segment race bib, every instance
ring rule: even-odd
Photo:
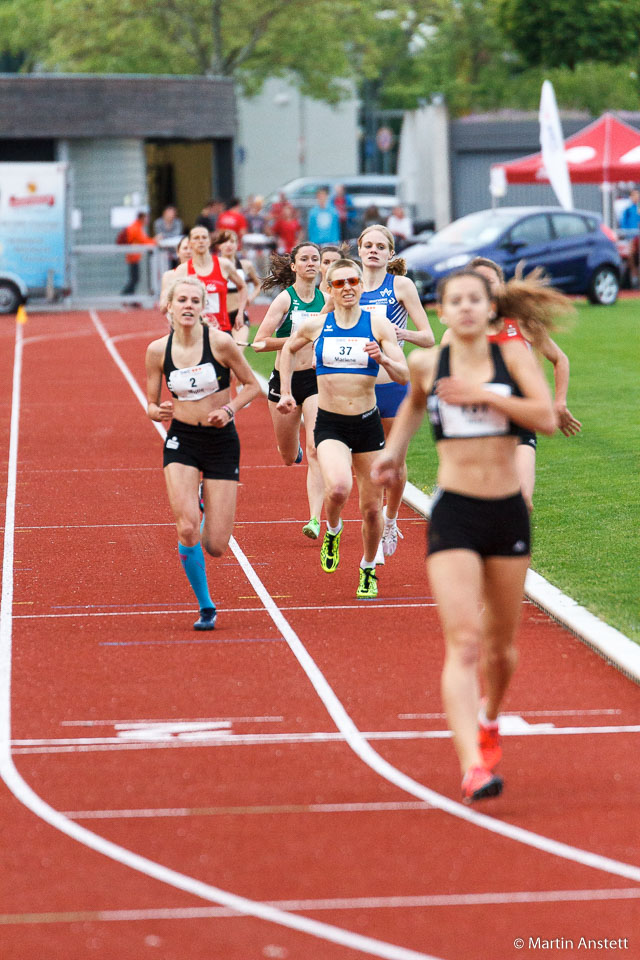
[[[216,373],[213,364],[209,362],[199,366],[174,370],[170,375],[168,381],[169,390],[179,399],[183,401],[193,401],[201,399],[217,391],[219,387]]]
[[[439,405],[440,420],[444,437],[459,438],[469,438],[479,436],[505,435],[509,433],[509,418],[493,408],[483,404],[465,405],[453,405],[440,400]],[[512,392],[511,388],[508,384],[496,383],[482,385],[484,389],[503,396],[510,396]]]
[[[322,362],[324,366],[337,368],[354,367],[367,368],[369,357],[364,348],[369,341],[366,337],[326,337],[323,342]]]
[[[220,310],[220,299],[218,291],[209,292],[209,290],[206,295],[204,313],[208,315],[218,314]]]
[[[320,312],[309,311],[296,309],[291,313],[291,332],[294,333],[300,325],[308,320],[312,320],[317,319],[321,316]]]

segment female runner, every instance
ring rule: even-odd
[[[314,434],[318,460],[324,484],[327,527],[321,550],[321,567],[328,574],[336,571],[339,561],[339,547],[343,526],[340,514],[351,492],[353,468],[359,489],[364,554],[360,564],[357,598],[374,599],[378,591],[375,569],[375,556],[382,532],[382,493],[371,480],[370,471],[375,454],[384,446],[385,440],[375,397],[375,379],[381,365],[396,382],[408,382],[408,368],[392,324],[386,318],[375,316],[361,309],[360,302],[363,286],[361,269],[353,260],[339,259],[328,269],[327,280],[335,305],[333,311],[302,323],[287,341],[282,353],[280,366],[281,392],[278,411],[287,416],[295,409],[295,400],[291,391],[293,359],[298,352],[312,348],[315,352],[319,407]]]
[[[227,309],[227,282],[230,278],[235,283],[239,296],[245,296],[246,284],[231,261],[210,253],[211,240],[209,231],[205,226],[195,225],[189,233],[189,243],[192,257],[184,264],[179,265],[175,271],[176,279],[188,276],[197,276],[205,286],[207,293],[206,309],[203,315],[210,326],[214,326],[226,333],[231,333],[231,326]]]
[[[438,607],[446,648],[442,682],[443,701],[463,775],[462,794],[465,803],[500,794],[504,781],[492,772],[501,755],[497,721],[499,708],[516,665],[515,641],[530,550],[529,514],[521,494],[515,455],[519,427],[552,434],[556,424],[548,387],[537,362],[521,342],[490,343],[487,337],[489,321],[496,308],[487,279],[468,269],[446,276],[439,286],[439,310],[450,331],[450,344],[436,352],[414,351],[410,357],[411,389],[397,416],[386,447],[374,465],[373,476],[380,485],[400,476],[409,443],[427,409],[436,440],[439,460],[438,486],[428,531],[427,572]],[[498,298],[499,313],[534,309],[542,322],[565,298],[550,289],[542,299],[536,286],[523,281],[512,284],[508,295]],[[478,666],[482,656],[486,691],[486,712],[479,723],[480,700]],[[493,735],[479,742],[489,719]]]
[[[216,624],[216,607],[209,594],[202,544],[210,556],[221,557],[226,550],[234,523],[239,469],[240,446],[234,423],[235,413],[260,393],[259,383],[232,339],[201,321],[207,297],[204,285],[193,276],[176,280],[168,292],[168,308],[172,330],[168,335],[152,342],[147,349],[146,360],[148,415],[152,420],[169,424],[164,449],[164,473],[170,505],[176,521],[180,558],[199,605],[200,615],[193,627],[197,630],[212,630]],[[246,388],[231,401],[229,390],[230,370]],[[202,471],[205,509],[201,541],[198,487]],[[161,401],[163,376],[174,399]]]
[[[263,282],[262,287],[266,290],[279,286],[285,287],[271,304],[255,336],[253,346],[256,351],[277,351],[274,369],[269,380],[268,403],[280,455],[286,465],[302,462],[303,452],[300,443],[300,425],[303,414],[304,419],[308,468],[306,481],[310,518],[303,528],[303,534],[312,539],[318,539],[324,490],[313,437],[318,405],[316,373],[313,366],[313,351],[310,343],[298,356],[291,387],[295,401],[293,416],[284,414],[278,407],[281,396],[280,377],[281,352],[288,338],[301,322],[311,314],[318,314],[324,307],[325,297],[315,286],[320,260],[320,251],[316,244],[305,242],[293,248],[291,254],[273,255],[271,259],[271,273]]]
[[[554,379],[554,405],[559,429],[566,436],[576,435],[581,429],[581,423],[571,413],[567,406],[567,397],[569,381],[569,361],[567,356],[550,337],[545,327],[535,322],[535,318],[524,316],[519,318],[496,317],[490,324],[489,339],[499,343],[516,338],[531,346],[552,363]],[[535,484],[537,440],[535,432],[522,429],[520,433],[516,456],[517,467],[523,496],[529,510],[534,509],[532,500]],[[488,258],[478,257],[472,260],[469,266],[486,277],[490,284],[493,295],[497,296],[505,280],[501,266]],[[529,276],[529,281],[533,282],[538,278]],[[441,342],[446,343],[446,331]]]
[[[164,271],[161,280],[161,290],[158,303],[159,309],[164,313],[167,308],[167,294],[170,287],[176,278],[175,271],[177,267]],[[178,265],[185,263],[191,258],[191,253],[189,245],[189,236],[183,236],[180,240],[176,248],[176,255],[179,261]]]
[[[257,274],[254,264],[249,260],[238,256],[238,241],[237,234],[231,230],[222,230],[216,232],[212,238],[212,247],[215,254],[230,261],[247,285],[244,298],[238,290],[234,281],[230,277],[227,283],[227,309],[234,339],[240,347],[247,347],[249,340],[250,319],[246,308],[254,301],[260,290],[260,279]],[[252,291],[248,293],[248,283],[252,284]]]
[[[426,314],[413,281],[405,276],[406,268],[404,260],[394,257],[394,237],[386,226],[377,224],[365,228],[358,239],[358,253],[363,267],[364,291],[361,298],[361,307],[380,312],[394,324],[396,336],[401,347],[405,341],[421,347],[434,346],[434,337]],[[384,509],[384,529],[376,562],[384,564],[384,558],[395,553],[400,532],[397,525],[397,517],[407,478],[406,464],[400,474],[386,489],[386,505]],[[385,437],[389,434],[399,407],[407,392],[408,386],[393,381],[382,367],[376,381],[376,400],[382,421]],[[407,329],[408,316],[412,320],[417,330]]]
[[[330,266],[337,260],[348,256],[347,252],[348,248],[345,243],[343,250],[338,245],[326,244],[321,247],[320,271],[321,279],[318,287],[328,300],[330,293],[326,280],[326,275]]]

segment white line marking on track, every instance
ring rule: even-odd
[[[270,901],[270,906],[295,912],[366,910],[387,909],[407,909],[441,907],[458,907],[501,904],[524,904],[634,900],[640,898],[640,890],[636,888],[613,888],[607,889],[496,892],[473,894],[422,895]],[[85,911],[31,914],[0,914],[0,925],[93,922],[128,922],[144,920],[188,920],[210,918],[233,918],[239,916],[237,912],[218,907],[188,907],[184,908],[161,908]]]
[[[573,709],[522,711],[518,711],[517,715],[523,717],[527,716],[536,717],[579,716],[618,715],[623,712],[619,709],[608,709]],[[405,719],[409,720],[422,719],[444,719],[446,715],[441,712],[439,713],[416,713],[398,714],[398,719]],[[508,711],[500,716],[508,716],[513,715],[513,712]]]
[[[11,753],[11,683],[14,538],[23,342],[22,325],[16,324],[5,527],[2,575],[2,606],[0,612],[0,775],[13,795],[39,818],[72,839],[136,871],[208,901],[216,902],[230,909],[324,940],[386,960],[441,960],[430,955],[385,942],[306,917],[283,911],[261,902],[242,897],[173,870],[114,843],[70,820],[43,800],[24,780],[15,766]],[[128,369],[109,341],[108,335],[93,310],[92,319],[107,348],[145,409],[145,399]]]
[[[183,608],[177,609],[141,610],[107,611],[90,611],[75,613],[37,613],[17,614],[12,618],[16,620],[33,619],[58,619],[103,617],[149,616],[183,614],[187,611]],[[289,611],[304,611],[329,612],[337,610],[363,610],[362,603],[358,604],[326,605],[321,606],[311,605],[303,605],[291,606],[280,608]],[[391,603],[383,601],[373,605],[377,610],[415,607],[424,608],[434,607],[435,603],[428,602],[416,603],[403,602],[399,603]],[[266,610],[262,607],[239,608],[233,607],[226,608],[218,607],[218,612],[230,613],[251,612],[264,614]],[[168,641],[144,641],[150,643],[155,642],[159,643]]]
[[[218,717],[172,718],[164,719],[160,718],[128,720],[119,719],[115,720],[78,720],[60,721],[60,726],[79,726],[84,727],[125,725],[130,727],[136,724],[140,724],[144,726],[155,723],[166,723],[201,722],[210,723],[222,721],[234,723],[275,722],[280,722],[284,721],[284,716],[243,716],[239,717]]]
[[[405,801],[387,802],[355,802],[315,804],[296,804],[261,806],[213,807],[195,808],[124,809],[120,810],[69,811],[63,813],[71,819],[81,820],[88,819],[136,819],[140,818],[233,815],[262,815],[302,813],[334,813],[418,811],[426,811],[434,809],[428,804],[417,801]]]

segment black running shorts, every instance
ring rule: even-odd
[[[334,439],[343,443],[355,454],[383,450],[385,443],[384,433],[378,408],[375,407],[363,414],[355,415],[342,415],[319,409],[314,432],[314,441],[317,448],[323,440]]]
[[[444,550],[467,549],[484,557],[497,556],[527,556],[530,552],[531,542],[529,512],[520,493],[505,498],[495,499],[474,498],[442,490],[435,495],[427,535],[427,555]]]
[[[240,441],[233,420],[221,428],[188,424],[174,419],[169,426],[164,446],[163,466],[173,463],[180,463],[194,467],[200,471],[205,479],[239,480]]]
[[[297,406],[301,406],[305,399],[318,393],[316,372],[314,368],[310,368],[298,371],[294,371],[291,382],[291,391]],[[280,372],[274,368],[270,377],[268,384],[268,400],[277,404],[281,397],[281,393]]]

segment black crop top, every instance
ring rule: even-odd
[[[450,346],[445,346],[440,352],[436,374],[431,392],[427,401],[427,409],[435,440],[458,438],[469,438],[518,434],[521,428],[505,415],[494,408],[484,404],[468,405],[455,405],[447,403],[439,398],[436,393],[436,384],[439,379],[450,376]],[[484,385],[484,389],[505,396],[523,396],[517,383],[511,376],[504,361],[499,345],[495,343],[489,343],[494,369],[492,380]]]
[[[211,349],[209,334],[209,327],[203,323],[203,343],[202,358],[197,366],[179,369],[173,364],[172,353],[173,329],[169,334],[165,350],[163,370],[168,388],[174,398],[184,401],[192,401],[199,400],[217,391],[228,389],[230,382],[230,369],[217,361]]]

